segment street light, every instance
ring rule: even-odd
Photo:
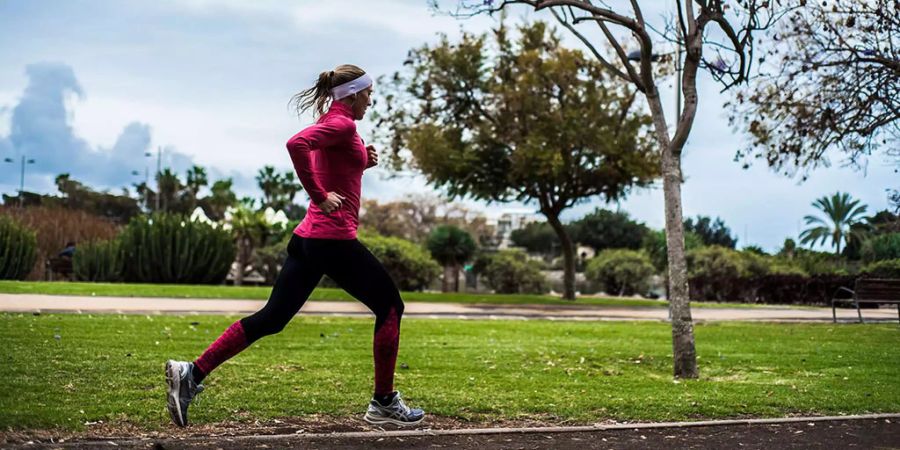
[[[21,161],[21,173],[20,177],[19,200],[19,206],[22,207],[24,198],[23,196],[24,192],[24,186],[25,164],[35,164],[35,159],[28,159],[22,154]],[[12,158],[4,158],[4,162],[9,163],[13,163],[15,162]]]
[[[676,77],[676,114],[673,122],[677,129],[677,126],[681,112],[681,78],[680,74],[682,69],[681,65],[682,49],[680,44],[677,44],[675,63]],[[628,61],[639,62],[642,54],[641,50],[635,50],[628,53],[626,57]],[[651,62],[657,62],[663,54],[652,53],[651,56]]]

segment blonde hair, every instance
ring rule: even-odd
[[[365,74],[365,71],[355,65],[346,64],[337,66],[334,70],[321,72],[314,86],[294,95],[289,102],[290,107],[299,115],[314,107],[314,112],[316,117],[323,115],[327,110],[330,105],[332,100],[331,89],[335,87],[360,77]]]

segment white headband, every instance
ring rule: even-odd
[[[342,84],[331,89],[333,99],[337,100],[362,91],[373,85],[373,79],[367,74],[363,74],[362,76]]]

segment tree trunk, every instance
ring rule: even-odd
[[[564,258],[564,274],[563,279],[564,289],[563,298],[569,300],[575,300],[575,253],[574,244],[556,214],[545,213],[547,219],[559,238],[562,245],[562,249]]]
[[[682,177],[680,156],[686,137],[676,132],[676,140],[670,142],[664,114],[658,93],[654,86],[646,94],[653,118],[656,134],[662,149],[661,160],[665,209],[665,226],[667,247],[669,302],[672,328],[674,376],[678,378],[698,378],[692,320],[689,299],[685,253],[681,192]],[[692,118],[696,111],[696,88],[694,83],[683,83],[693,87],[692,95],[685,95],[685,109],[681,118],[675,118],[679,128],[691,126]],[[690,120],[684,120],[690,114]]]
[[[453,292],[459,292],[459,265],[455,263],[452,267]]]
[[[243,284],[244,274],[244,270],[247,264],[247,260],[249,259],[249,249],[250,245],[247,238],[242,238],[238,240],[238,246],[237,263],[238,267],[234,279],[234,286],[240,286]]]
[[[453,272],[452,264],[445,264],[444,267],[444,272],[442,280],[442,292],[446,293],[450,291],[450,282]]]

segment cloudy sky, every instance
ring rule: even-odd
[[[298,119],[286,109],[292,94],[311,85],[319,72],[349,61],[377,76],[399,69],[409,49],[436,40],[436,32],[458,37],[461,29],[479,33],[496,24],[495,19],[480,17],[463,21],[430,13],[426,0],[291,1],[197,0],[0,0],[0,158],[14,158],[17,164],[0,163],[0,192],[13,193],[19,184],[19,159],[23,154],[37,162],[27,167],[26,190],[53,192],[53,176],[64,171],[97,187],[118,190],[142,179],[147,168],[153,171],[156,150],[162,147],[162,164],[182,170],[193,163],[208,167],[214,178],[232,176],[241,195],[257,195],[253,174],[266,163],[286,170],[292,167],[283,146],[286,139],[312,120],[309,116]],[[701,80],[701,103],[684,162],[687,181],[683,188],[685,216],[704,215],[721,216],[739,238],[739,245],[755,244],[774,251],[788,235],[795,238],[813,199],[840,189],[866,202],[872,212],[887,207],[885,188],[900,188],[894,165],[875,157],[862,172],[840,167],[839,158],[831,168],[818,170],[804,183],[772,173],[760,165],[744,170],[732,158],[745,139],[729,128],[722,106],[728,99],[710,79]],[[433,192],[419,177],[388,179],[382,171],[366,172],[363,197],[391,200],[409,193]],[[652,227],[663,227],[662,193],[657,189],[634,194],[618,206]],[[601,205],[593,200],[568,211],[569,220]],[[517,9],[510,16],[512,21],[546,17]],[[665,10],[659,9],[646,14],[661,22]],[[365,139],[370,124],[359,126]]]

